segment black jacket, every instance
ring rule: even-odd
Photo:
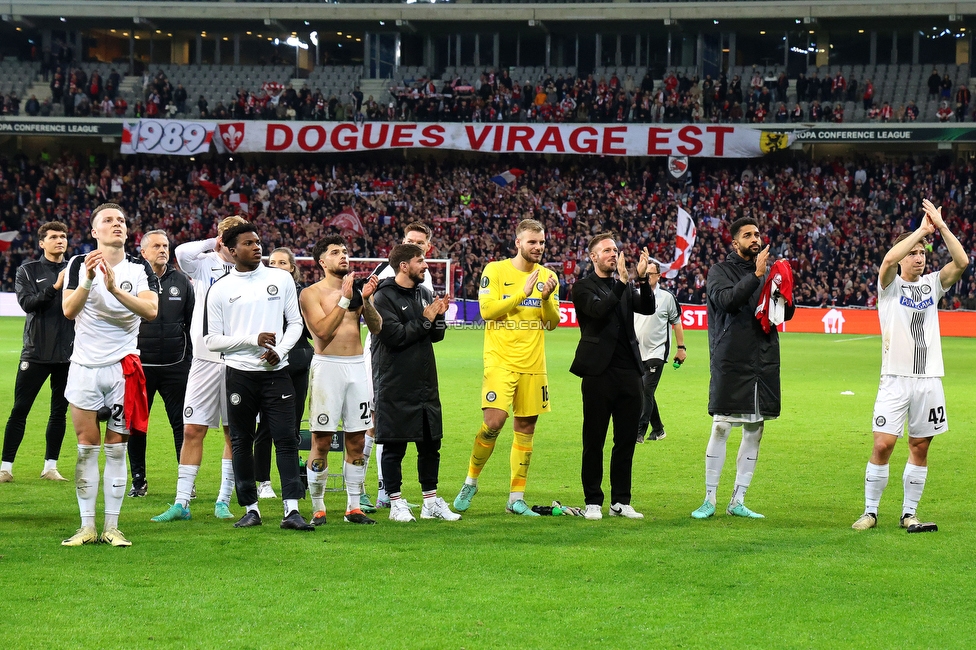
[[[570,371],[577,376],[598,376],[608,368],[614,354],[621,323],[625,328],[625,334],[629,339],[635,363],[634,370],[640,373],[643,367],[634,328],[634,313],[653,314],[655,310],[654,295],[647,280],[638,281],[639,289],[616,280],[609,289],[603,279],[592,272],[576,283],[573,288],[573,300],[580,329],[581,338]]]
[[[195,302],[195,295],[189,277],[181,271],[169,265],[159,279],[159,306],[157,318],[151,322],[143,321],[140,326],[138,344],[142,364],[148,366],[159,366],[172,365],[191,360],[190,324]]]
[[[68,363],[72,354],[74,335],[74,322],[64,317],[62,307],[62,291],[54,288],[58,275],[67,265],[67,260],[57,263],[43,258],[23,264],[16,271],[15,290],[19,304],[26,313],[21,360],[45,363]]]
[[[707,287],[707,306],[711,372],[708,410],[710,415],[755,414],[757,403],[760,414],[766,417],[777,417],[781,409],[779,342],[777,329],[773,328],[767,335],[754,314],[762,292],[764,281],[755,275],[755,263],[746,261],[733,251],[725,261],[714,265],[708,270]],[[791,319],[796,309],[787,306],[786,318]]]
[[[435,299],[430,290],[422,285],[412,289],[406,289],[398,285],[393,278],[386,278],[380,282],[373,299],[374,306],[382,318],[382,330],[373,342],[371,354],[375,401],[374,424],[377,442],[392,442],[423,440],[423,421],[426,413],[432,439],[442,438],[442,416],[433,343],[443,340],[445,333],[445,320],[442,314],[432,323],[423,316],[423,309]]]

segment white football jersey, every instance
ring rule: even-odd
[[[105,289],[104,274],[97,269],[84,307],[75,319],[75,339],[71,361],[89,367],[100,367],[115,364],[127,355],[140,353],[137,345],[139,329],[142,319],[127,308]],[[128,256],[113,268],[116,286],[134,296],[149,290],[159,293],[159,282],[150,265],[142,257]],[[76,290],[87,273],[85,269],[85,255],[78,255],[69,260],[65,289]]]
[[[211,285],[230,271],[235,265],[225,262],[214,250],[217,240],[213,238],[197,242],[189,242],[176,247],[175,254],[180,269],[191,278],[195,296],[195,302],[190,331],[194,357],[213,362],[222,362],[221,355],[208,349],[204,343],[203,321],[206,308],[206,297]]]
[[[944,373],[938,310],[938,303],[945,293],[939,278],[939,271],[921,276],[917,282],[907,282],[898,275],[887,288],[878,287],[878,308],[883,344],[881,374],[918,377],[942,377]]]
[[[635,329],[642,360],[661,359],[667,360],[670,349],[671,327],[680,321],[681,309],[672,293],[665,289],[658,284],[654,291],[656,309],[654,314],[648,315],[634,313]]]

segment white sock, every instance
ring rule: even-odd
[[[324,463],[324,459],[318,459],[311,462],[306,471],[313,512],[325,511],[324,496],[326,485],[328,467]],[[321,470],[313,469],[313,467],[321,467]]]
[[[375,437],[370,435],[368,433],[364,435],[364,451],[363,451],[366,469],[368,470],[369,465],[372,452],[374,447],[375,441]]]
[[[235,485],[235,478],[232,459],[221,459],[221,485],[217,500],[222,501],[229,504],[232,496]]]
[[[375,464],[377,472],[378,486],[377,501],[389,500],[385,488],[382,466],[382,459],[383,445],[375,442],[373,454],[375,457]]]
[[[524,492],[510,492],[510,495],[508,503],[510,504],[514,503],[519,500],[524,499]]]
[[[284,515],[286,516],[292,512],[298,510],[298,499],[283,499],[283,503]]]
[[[737,503],[744,503],[745,495],[753,477],[758,459],[759,449],[764,427],[763,423],[743,424],[743,432],[736,463],[737,469],[734,491],[730,503],[733,507]]]
[[[189,508],[192,492],[199,469],[199,465],[188,465],[180,464],[178,467],[178,476],[175,503],[185,508]]]
[[[903,514],[915,514],[924,489],[927,473],[927,466],[919,466],[907,463],[903,475],[904,496],[903,509]]]
[[[713,421],[711,433],[706,449],[705,472],[706,500],[715,505],[718,485],[726,457],[726,443],[731,430],[731,425],[727,422]]]
[[[869,462],[866,469],[865,484],[865,513],[877,514],[882,494],[888,482],[889,476],[889,465],[876,465]]]
[[[365,477],[365,464],[354,464],[344,461],[343,464],[343,475],[346,486],[347,498],[347,511],[360,509],[360,499]]]
[[[50,470],[57,470],[57,459],[45,459],[43,468],[42,472],[46,472]],[[10,471],[9,467],[6,471]]]
[[[246,511],[253,512],[254,512],[260,517],[261,515],[258,506],[257,502],[254,503],[247,506],[246,507]]]
[[[118,528],[118,520],[125,493],[127,480],[126,455],[127,443],[106,444],[104,446],[106,458],[104,469],[103,483],[105,522],[104,529],[109,530]]]
[[[88,445],[78,444],[78,458],[76,466],[76,492],[81,518],[82,526],[95,527],[95,510],[98,491],[99,473],[98,459],[101,448],[97,445]]]
[[[429,507],[433,507],[437,496],[436,489],[431,491],[423,491],[423,501],[425,506]]]
[[[6,471],[11,473],[12,475],[12,462],[8,462],[4,461],[0,463],[0,471]],[[45,470],[47,469],[45,465]]]
[[[465,485],[469,485],[477,487],[478,483],[478,478],[476,478],[466,477],[464,483]]]

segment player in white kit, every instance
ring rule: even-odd
[[[224,444],[221,465],[221,485],[214,510],[215,517],[222,519],[233,519],[229,506],[235,483],[233,468],[225,389],[225,365],[220,353],[210,351],[203,342],[203,325],[207,294],[212,284],[225,275],[234,267],[234,261],[227,249],[222,246],[221,235],[229,228],[246,223],[245,219],[239,216],[230,216],[218,223],[217,237],[197,242],[189,242],[176,247],[175,254],[180,269],[192,279],[196,301],[191,323],[191,335],[193,356],[187,382],[184,410],[184,439],[179,463],[175,501],[165,512],[152,518],[155,523],[191,519],[189,504],[193,494],[195,481],[202,461],[204,438],[208,429],[223,426]]]
[[[374,444],[373,428],[369,428],[366,434],[364,449],[364,455],[368,466],[375,449],[375,458],[378,480],[378,489],[376,507],[390,508],[390,500],[385,490],[381,465],[382,445]],[[404,229],[404,234],[401,244],[413,244],[418,246],[422,249],[425,256],[431,247],[431,232],[429,227],[419,222],[414,222],[407,225]],[[371,361],[372,336],[368,331],[364,343],[364,361],[366,365],[369,388],[370,402],[373,403],[373,381]],[[371,273],[379,280],[396,277],[396,270],[387,262],[383,262]],[[362,505],[364,512],[376,511],[369,503],[369,496],[364,492],[362,496]],[[422,284],[433,292],[431,273],[427,271]],[[407,504],[412,508],[417,507],[412,504]]]
[[[898,238],[883,260],[879,270],[878,307],[882,336],[882,358],[881,379],[874,409],[874,443],[865,478],[865,512],[853,525],[854,530],[867,530],[877,525],[879,503],[889,477],[889,459],[898,438],[902,437],[907,421],[909,440],[909,458],[903,473],[904,498],[900,526],[912,532],[938,529],[933,523],[919,523],[915,513],[927,478],[927,454],[932,438],[948,430],[944,393],[941,378],[944,373],[937,305],[948,289],[958,281],[969,264],[969,259],[958,239],[951,233],[942,217],[941,209],[924,199],[925,216],[918,229]],[[928,239],[938,230],[953,260],[941,269],[924,275]]]
[[[91,215],[92,235],[97,242],[97,250],[72,258],[68,264],[62,302],[64,317],[75,321],[75,337],[65,393],[78,441],[78,458],[76,468],[76,489],[82,525],[75,534],[61,543],[65,546],[79,546],[100,541],[119,547],[132,545],[118,529],[118,520],[127,482],[126,447],[130,428],[141,428],[148,424],[145,382],[138,356],[137,341],[141,319],[152,320],[157,316],[159,283],[149,264],[139,256],[126,257],[124,247],[127,235],[126,216],[119,205],[108,203],[97,207]],[[95,530],[95,511],[98,489],[101,434],[97,414],[101,408],[109,411],[104,440],[106,458],[103,483],[105,519],[103,533],[100,539]]]

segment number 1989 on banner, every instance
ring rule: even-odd
[[[217,124],[210,122],[190,122],[174,120],[148,120],[144,119],[134,123],[124,123],[121,154],[143,153],[190,156],[208,152]]]

